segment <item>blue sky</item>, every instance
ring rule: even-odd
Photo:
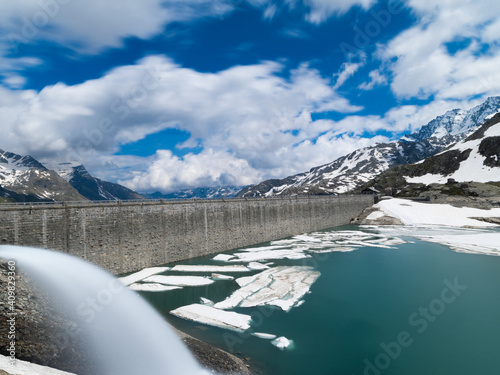
[[[83,163],[92,174],[143,192],[157,191],[168,192],[190,187],[252,184],[268,178],[282,178],[329,162],[356,149],[378,142],[390,141],[415,130],[448,109],[472,107],[489,96],[498,95],[500,87],[499,63],[500,5],[497,1],[445,0],[438,2],[425,0],[148,0],[20,0],[0,3],[0,125],[3,134],[0,143],[2,149],[46,160]]]

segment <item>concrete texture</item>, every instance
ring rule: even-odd
[[[373,196],[319,196],[264,199],[240,199],[201,201],[185,201],[165,202],[161,201],[65,204],[28,206],[22,205],[0,206],[0,243],[54,249],[85,259],[115,274],[130,272],[144,268],[220,252],[304,233],[347,224],[374,203]]]

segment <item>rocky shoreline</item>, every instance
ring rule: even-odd
[[[54,306],[61,305],[51,297],[35,286],[28,276],[16,269],[16,302],[15,306],[16,334],[16,358],[41,365],[80,375],[99,375],[99,369],[93,367],[91,354],[87,352],[85,334],[78,329],[77,323],[72,320],[71,314],[56,310]],[[249,375],[259,373],[248,359],[242,359],[179,331],[175,330],[202,366],[217,374],[234,374]],[[9,325],[7,321],[11,316],[7,301],[8,267],[6,262],[0,262],[0,283],[2,287],[0,291],[0,354],[8,357],[9,339],[8,341]],[[8,369],[0,369],[0,375],[10,374]]]

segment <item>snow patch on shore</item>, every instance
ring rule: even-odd
[[[461,227],[498,227],[498,225],[473,219],[471,217],[500,217],[500,208],[495,208],[487,210],[465,207],[458,208],[447,204],[434,204],[417,202],[395,198],[382,200],[374,206],[387,215],[398,219],[406,225],[411,225],[415,226],[424,225],[450,226]]]
[[[38,365],[33,363],[16,359],[15,366],[10,365],[10,358],[0,354],[0,368],[13,374],[20,375],[76,375],[76,374],[63,371],[55,369],[50,367]]]

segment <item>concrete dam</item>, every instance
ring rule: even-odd
[[[309,232],[344,225],[374,203],[374,196],[310,196],[277,198],[175,201],[87,202],[32,205],[0,205],[0,242],[5,244],[53,249],[85,259],[115,274],[130,272],[144,268],[216,253]]]

